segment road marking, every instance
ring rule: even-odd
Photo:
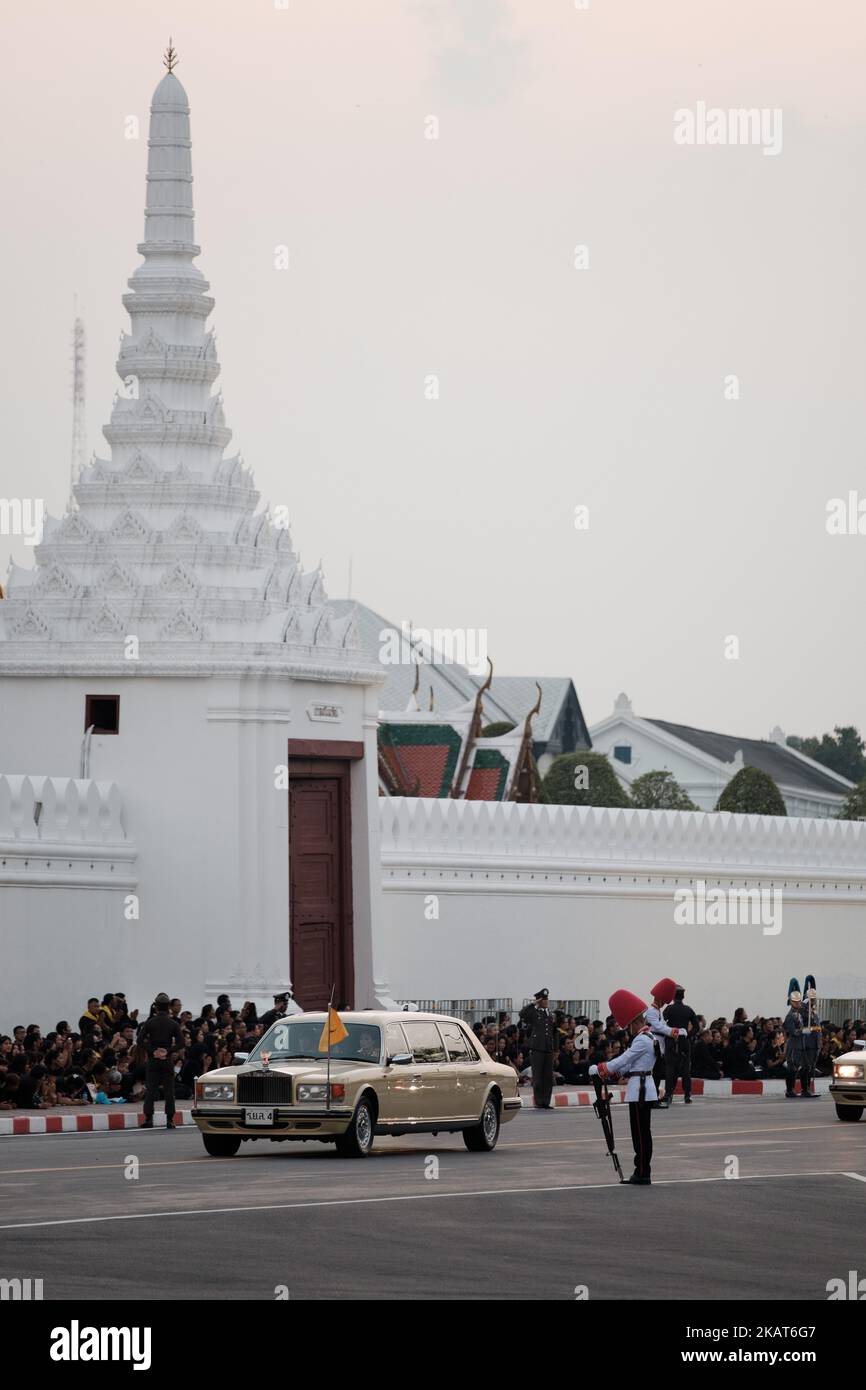
[[[669,1134],[660,1133],[657,1128],[653,1130],[653,1143],[691,1138],[729,1137],[735,1135],[751,1135],[775,1133],[784,1134],[796,1130],[807,1130],[811,1131],[823,1128],[836,1130],[840,1127],[835,1122],[824,1124],[790,1125],[755,1127],[741,1129],[725,1129],[717,1131],[702,1130],[677,1132]],[[503,1150],[521,1147],[539,1147],[596,1143],[594,1138],[575,1139],[524,1141],[513,1141],[504,1137],[502,1143]]]
[[[866,1182],[866,1175],[862,1175],[855,1172],[845,1172],[845,1176],[862,1182]]]
[[[781,1140],[759,1139],[741,1139],[738,1144],[738,1148],[753,1146],[785,1147],[785,1142]],[[713,1141],[706,1142],[697,1140],[683,1143],[679,1147],[690,1149],[710,1148],[718,1151],[720,1146]]]
[[[6,1176],[94,1171],[105,1172],[115,1170],[123,1170],[126,1166],[126,1162],[101,1163],[48,1167],[42,1168],[28,1168],[16,1170],[0,1170],[0,1180]],[[198,1165],[203,1161],[200,1156],[183,1160],[147,1161],[139,1161],[139,1168],[154,1168],[167,1166]],[[256,1155],[250,1154],[236,1155],[236,1162],[238,1158],[248,1161]]]
[[[172,1211],[128,1213],[80,1218],[53,1219],[0,1225],[0,1230],[14,1230],[157,1219],[174,1219],[187,1216],[318,1209],[365,1205],[474,1198],[572,1193],[614,1189],[624,1184],[607,1182],[603,1183],[513,1188],[500,1188],[452,1192],[421,1193],[342,1199],[332,1199],[290,1203],[211,1208],[183,1209]],[[741,1175],[736,1180],[718,1176],[656,1180],[654,1186],[689,1185],[707,1183],[794,1179],[809,1177],[853,1176],[841,1170],[815,1170],[805,1172]]]
[[[653,1142],[678,1142],[685,1139],[710,1139],[716,1137],[728,1138],[741,1135],[786,1134],[795,1130],[839,1129],[838,1123],[823,1124],[768,1126],[757,1128],[688,1131],[665,1134],[654,1131]],[[105,1172],[124,1167],[124,1163],[97,1163],[15,1169],[0,1169],[0,1177],[17,1175],[95,1171]],[[599,1139],[597,1134],[588,1137],[555,1140],[513,1141],[504,1136],[501,1146],[503,1151],[529,1147],[575,1147],[581,1145],[597,1145]],[[389,1146],[375,1149],[376,1155],[396,1157],[428,1152],[430,1144],[416,1148]],[[198,1164],[208,1161],[206,1155],[182,1160],[141,1160],[140,1167],[156,1167]],[[263,1154],[255,1152],[237,1155],[233,1161],[260,1159]],[[269,1150],[269,1157],[276,1158],[277,1154]],[[128,1140],[135,1131],[126,1131]],[[463,1152],[455,1143],[454,1152]],[[102,1137],[108,1137],[112,1132],[105,1131]],[[326,1158],[323,1153],[315,1158]],[[769,1143],[782,1141],[755,1141]],[[684,1143],[683,1147],[695,1147]],[[418,1135],[419,1139],[430,1138]]]

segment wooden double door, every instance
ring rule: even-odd
[[[354,1004],[350,780],[351,764],[348,759],[289,756],[289,850],[290,966],[294,997],[305,1010],[326,1008],[332,991],[336,1008]]]

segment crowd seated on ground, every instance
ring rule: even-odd
[[[146,1055],[137,1041],[138,1027],[147,1015],[129,1009],[123,992],[90,998],[76,1025],[62,1019],[44,1036],[38,1024],[16,1024],[8,1034],[0,1033],[0,1110],[37,1109],[139,1101],[144,1096]],[[247,1000],[240,1009],[233,1009],[228,996],[221,996],[215,1005],[207,1004],[195,1015],[176,998],[171,1000],[170,1010],[181,1026],[185,1047],[175,1062],[177,1099],[191,1099],[196,1078],[217,1067],[230,1064],[236,1052],[248,1052],[263,1033],[255,1004]]]
[[[732,1019],[698,1017],[698,1026],[691,1038],[691,1077],[709,1080],[732,1079],[785,1079],[785,1040],[782,1017],[748,1019],[745,1008],[738,1008]],[[589,1084],[588,1066],[612,1060],[629,1046],[628,1034],[617,1027],[613,1018],[592,1020],[555,1011],[558,1045],[554,1053],[554,1083],[570,1085]],[[530,1084],[531,1076],[527,1028],[508,1014],[499,1014],[474,1025],[476,1036],[491,1056],[515,1069],[522,1084]],[[816,1068],[817,1077],[831,1077],[834,1057],[853,1048],[856,1039],[866,1037],[866,1021],[848,1020],[838,1026],[827,1020],[821,1022],[822,1033]]]
[[[144,1093],[146,1056],[137,1041],[139,1009],[128,1010],[125,993],[90,998],[75,1028],[65,1019],[44,1035],[37,1024],[16,1024],[8,1035],[0,1033],[0,1110],[39,1109],[139,1101]],[[732,1020],[700,1018],[692,1041],[691,1076],[706,1079],[785,1079],[785,1041],[781,1017],[748,1019],[744,1008],[737,1009]],[[231,1064],[237,1052],[249,1052],[264,1032],[255,1004],[247,1000],[239,1010],[234,1008],[225,994],[213,1005],[204,1005],[196,1016],[175,997],[169,1008],[181,1026],[185,1047],[176,1061],[176,1098],[191,1099],[196,1078],[215,1068]],[[554,1082],[567,1085],[588,1084],[588,1066],[617,1057],[628,1045],[628,1038],[611,1016],[604,1021],[555,1012],[558,1043],[554,1056]],[[473,1024],[476,1037],[491,1056],[514,1069],[522,1085],[531,1080],[527,1029],[507,1013]],[[831,1077],[834,1057],[852,1049],[856,1039],[866,1037],[864,1020],[847,1020],[839,1026],[823,1020],[816,1070],[817,1077]]]

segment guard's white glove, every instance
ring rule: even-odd
[[[594,1064],[589,1067],[589,1077],[598,1076],[598,1066]]]

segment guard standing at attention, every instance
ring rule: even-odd
[[[619,1028],[628,1030],[632,1038],[629,1049],[609,1062],[591,1066],[588,1073],[605,1081],[618,1075],[628,1079],[626,1093],[635,1158],[634,1171],[628,1182],[632,1185],[650,1185],[653,1148],[651,1130],[652,1103],[657,1100],[657,1091],[653,1076],[655,1045],[652,1030],[645,1017],[646,1003],[629,990],[619,989],[610,997],[609,1008]]]
[[[549,990],[543,989],[535,994],[533,1003],[524,1007],[520,1013],[520,1018],[529,1030],[529,1045],[534,1101],[536,1108],[550,1109],[553,1084],[553,1061],[557,1035],[554,1017],[548,1006]]]
[[[692,1008],[684,1003],[685,988],[678,985],[673,1003],[665,1008],[663,1017],[667,1025],[678,1028],[678,1036],[670,1040],[665,1046],[665,1101],[672,1102],[675,1093],[678,1073],[682,1078],[685,1104],[691,1104],[691,1042],[697,1031],[698,1019]]]
[[[158,1090],[162,1088],[164,1098],[167,1130],[174,1130],[175,1099],[174,1090],[175,1075],[174,1070],[176,1055],[184,1046],[183,1034],[179,1023],[170,1013],[170,1000],[167,994],[159,993],[154,1000],[154,1013],[140,1026],[137,1040],[139,1045],[145,1048],[147,1056],[145,1079],[146,1090],[143,1104],[144,1128],[152,1128],[155,1102]]]
[[[651,1030],[655,1042],[656,1058],[653,1073],[656,1093],[666,1073],[665,1052],[667,1039],[677,1037],[679,1029],[669,1026],[663,1019],[662,1008],[673,1001],[676,990],[676,982],[669,977],[663,977],[652,989],[652,1005],[645,1009],[645,1019]],[[670,1103],[670,1095],[666,1090],[664,1099],[658,1101],[659,1108],[666,1109]]]
[[[798,988],[791,988],[788,997],[789,1011],[784,1020],[783,1027],[786,1040],[786,1098],[797,1098],[795,1087],[797,1079],[801,1081],[801,1095],[805,1096],[809,1094],[810,1079],[806,1061],[803,1032],[802,996]],[[797,985],[796,980],[792,980],[791,985]]]

